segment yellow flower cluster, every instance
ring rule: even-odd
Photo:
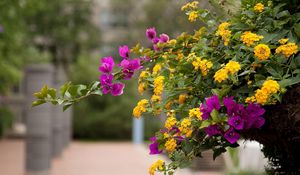
[[[146,87],[145,83],[141,82],[143,83],[139,83],[138,88],[138,92],[142,95],[146,89]]]
[[[164,161],[159,159],[160,160],[158,160],[151,165],[148,172],[149,172],[149,175],[154,175],[155,171],[158,170],[162,171],[164,168],[165,162]]]
[[[228,77],[228,71],[226,69],[222,68],[223,69],[219,69],[215,74],[214,77],[215,81],[219,82],[219,83],[227,79]]]
[[[162,98],[160,95],[154,95],[156,94],[152,95],[151,100],[153,102],[160,103]]]
[[[200,57],[196,57],[196,59],[192,62],[192,66],[193,65],[195,70],[199,70],[200,69],[203,76],[206,76],[210,68],[212,68],[213,64],[213,63],[205,59],[202,60]]]
[[[140,80],[145,78],[149,76],[150,73],[147,71],[142,71],[140,74],[139,78]]]
[[[254,11],[257,12],[261,13],[264,9],[264,5],[261,3],[257,3],[254,7]]]
[[[289,39],[287,38],[283,38],[277,41],[282,45],[286,44],[287,43]]]
[[[199,13],[196,11],[192,11],[189,13],[188,20],[191,22],[195,22],[199,16]]]
[[[169,101],[165,106],[165,108],[170,110],[171,108],[172,103],[173,105],[173,100]]]
[[[179,105],[180,104],[184,104],[185,100],[186,102],[187,95],[185,94],[180,94],[178,100]]]
[[[255,43],[253,42],[256,42],[264,38],[263,36],[259,35],[256,34],[249,31],[247,31],[243,33],[241,37],[242,42],[248,46],[249,47]]]
[[[228,70],[229,73],[232,74],[233,74],[237,72],[241,69],[241,67],[239,63],[235,61],[230,61],[225,65],[225,69]]]
[[[297,53],[298,51],[298,47],[296,43],[289,42],[289,43],[282,45],[275,49],[277,50],[275,52],[278,54],[282,54],[287,58],[288,58],[292,55]]]
[[[179,129],[182,134],[186,135],[186,137],[190,137],[192,133],[191,122],[192,121],[188,118],[185,118],[181,121]]]
[[[168,139],[165,144],[164,146],[165,146],[166,151],[170,153],[174,151],[175,151],[175,150],[177,146],[176,140],[173,138],[169,139]]]
[[[222,68],[217,71],[214,76],[215,81],[219,82],[219,83],[227,79],[228,78],[228,74],[234,74],[240,70],[241,68],[240,64],[238,62],[234,61],[230,61],[225,65],[226,66]]]
[[[171,116],[166,119],[168,120],[166,120],[164,125],[166,129],[167,128],[168,130],[172,129],[173,125],[174,127],[177,122],[176,118],[174,117],[176,116]]]
[[[150,74],[148,71],[142,71],[140,74],[139,78],[138,91],[141,95],[143,94],[147,87],[147,86],[143,81],[143,79],[147,78]]]
[[[248,103],[251,102],[256,102],[263,105],[267,103],[269,98],[272,94],[274,94],[278,92],[280,88],[280,86],[277,81],[273,80],[266,80],[263,84],[261,89],[256,90],[256,91],[255,95],[247,98],[246,99],[245,101]]]
[[[157,95],[162,95],[162,94],[164,87],[164,78],[165,80],[164,76],[159,76],[154,79],[154,84],[153,82],[154,86],[154,94]]]
[[[193,1],[193,2],[185,4],[185,5],[181,7],[181,10],[184,11],[189,9],[193,9],[197,8],[197,7],[199,3],[198,1]]]
[[[230,23],[226,22],[221,23],[218,27],[218,30],[216,32],[216,36],[218,36],[222,37],[223,42],[224,40],[224,45],[227,46],[228,46],[230,40],[231,34],[231,32],[232,31],[228,30],[229,25],[230,27]]]
[[[191,118],[195,117],[199,120],[202,120],[202,114],[200,110],[200,108],[192,108],[194,109],[190,109],[189,112],[189,117]]]
[[[264,44],[258,44],[258,45],[254,47],[254,54],[258,59],[262,61],[268,59],[270,57],[271,53],[270,48],[269,49],[268,45]]]
[[[142,113],[146,112],[147,108],[146,110],[146,107],[149,103],[147,99],[144,99],[140,100],[137,104],[137,105],[133,110],[133,116],[137,118],[140,118]]]
[[[152,70],[153,75],[157,75],[161,70],[162,66],[161,68],[161,63],[160,65],[159,63],[155,65]]]

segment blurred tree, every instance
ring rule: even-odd
[[[0,71],[0,94],[8,93],[13,86],[17,85],[20,80],[22,73],[22,67],[26,62],[35,61],[41,61],[46,60],[47,56],[43,54],[38,52],[35,48],[27,44],[28,38],[28,34],[23,15],[24,10],[21,4],[21,0],[4,0],[0,2]]]
[[[92,21],[92,12],[93,0],[54,0],[50,1],[46,0],[26,0],[23,5],[26,12],[24,16],[26,23],[29,28],[30,38],[30,43],[34,45],[43,51],[46,50],[51,54],[54,65],[63,65],[66,71],[68,69],[70,64],[76,62],[82,51],[91,52],[99,46],[100,41],[99,30]]]

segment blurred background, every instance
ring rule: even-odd
[[[191,32],[204,24],[198,23],[189,23],[186,16],[180,10],[181,6],[188,0],[50,0],[0,0],[0,133],[1,137],[0,146],[0,174],[7,175],[40,174],[67,175],[88,175],[147,174],[147,169],[150,164],[159,157],[148,155],[147,141],[161,126],[161,121],[149,116],[140,121],[134,121],[131,116],[132,110],[139,98],[136,80],[127,81],[125,94],[119,97],[104,96],[100,97],[92,97],[77,104],[67,112],[63,113],[61,108],[44,105],[38,109],[31,109],[30,104],[33,99],[32,93],[41,88],[44,83],[57,87],[66,81],[87,84],[99,78],[98,66],[101,57],[111,55],[118,59],[118,46],[126,44],[133,47],[138,41],[145,46],[150,46],[145,37],[145,30],[149,27],[155,27],[161,33],[166,33],[172,38],[184,31]],[[247,151],[239,150],[233,151],[213,163],[211,153],[195,162],[191,169],[177,172],[179,175],[232,174],[254,174],[253,170],[260,169],[256,173],[261,174],[265,162],[259,151],[259,145],[255,143],[249,143]],[[210,6],[207,0],[199,1],[202,7],[213,9],[217,12],[222,13],[218,6]],[[256,164],[250,166],[244,163],[247,159],[242,153],[252,157],[252,162],[257,159]]]

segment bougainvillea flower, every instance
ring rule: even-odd
[[[205,120],[209,118],[210,117],[210,113],[215,109],[218,110],[222,107],[221,106],[219,102],[218,96],[216,95],[214,95],[208,98],[206,98],[206,104],[201,104],[200,107],[200,111],[202,112],[202,116],[203,120]]]
[[[150,41],[151,40],[154,39],[156,36],[156,30],[153,26],[152,28],[148,28],[146,31],[146,35]]]
[[[210,135],[210,137],[215,135],[222,134],[222,132],[220,128],[219,129],[218,125],[211,125],[206,128],[204,130],[209,137]]]
[[[221,107],[218,96],[216,95],[211,96],[210,98],[206,98],[206,104],[209,111],[212,111],[214,109],[219,110]]]
[[[163,151],[158,149],[158,145],[157,138],[156,137],[153,137],[149,139],[151,140],[149,141],[153,142],[149,145],[150,155],[158,154],[163,153],[161,152]]]
[[[246,109],[247,113],[252,117],[257,117],[262,116],[265,112],[265,111],[260,105],[256,104],[249,104]]]
[[[236,115],[235,115],[231,117],[230,117],[228,121],[228,124],[237,130],[242,130],[244,127],[244,121],[240,116]]]
[[[112,70],[114,66],[114,61],[113,57],[109,56],[110,57],[105,57],[101,59],[101,63],[102,63],[100,67],[99,66],[99,71],[103,73],[110,73]]]
[[[106,75],[108,74],[102,74],[100,77],[100,83],[102,86],[107,85],[111,85],[113,80],[113,75],[111,74]]]
[[[244,125],[244,129],[249,129],[253,127],[255,128],[259,128],[264,124],[265,120],[265,119],[261,117],[265,112],[265,111],[260,105],[256,104],[249,104],[246,109],[244,114],[241,116],[243,117],[245,122]]]
[[[156,44],[161,40],[157,37],[156,37],[151,40],[153,44]]]
[[[123,94],[123,90],[125,86],[125,84],[123,83],[116,83],[112,85],[111,88],[111,94],[114,96],[118,96]]]
[[[140,63],[140,59],[139,58],[135,58],[137,59],[129,60],[123,59],[119,65],[119,66],[123,68],[123,70],[122,71],[125,76],[124,79],[130,79],[133,75],[135,71],[141,69],[142,67]]]
[[[224,106],[225,106],[227,110],[227,114],[230,116],[232,116],[232,115],[234,112],[236,108],[237,103],[232,99],[235,97],[230,96],[232,97],[225,97],[223,100]]]
[[[130,51],[127,45],[122,45],[124,46],[120,46],[119,49],[119,55],[123,58],[128,59],[129,57],[129,56]]]
[[[262,117],[258,117],[260,118],[257,118],[253,125],[254,128],[260,128],[264,125],[265,121],[266,120]]]
[[[240,136],[232,127],[228,129],[224,134],[224,138],[229,142],[232,144],[236,143],[239,139],[240,137]]]
[[[211,111],[209,111],[206,105],[202,103],[200,106],[200,110],[202,114],[202,118],[203,120],[207,120],[210,116]]]
[[[169,41],[169,36],[168,35],[163,33],[163,34],[160,35],[160,39],[159,39],[161,43],[165,43]]]

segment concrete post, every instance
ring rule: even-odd
[[[137,119],[133,117],[133,129],[132,136],[134,145],[135,144],[142,144],[144,141],[144,118],[142,117],[138,119]]]
[[[64,131],[64,146],[67,147],[70,143],[72,139],[72,122],[73,108],[71,107],[65,111],[64,114],[64,127],[63,125]]]
[[[26,68],[25,75],[25,95],[26,99],[25,103],[26,107],[26,124],[27,128],[26,143],[26,171],[28,175],[48,175],[51,164],[51,154],[52,140],[51,142],[52,134],[52,104],[43,104],[43,105],[31,108],[31,104],[34,100],[33,94],[38,91],[46,84],[52,87],[53,77],[53,67],[50,65],[44,64],[42,65],[31,65]]]
[[[52,108],[53,112],[53,116],[52,121],[53,125],[52,132],[53,137],[52,141],[52,155],[53,157],[57,157],[61,156],[62,152],[64,148],[64,130],[63,125],[65,114],[63,113],[62,106],[53,106]],[[53,84],[56,89],[60,89],[59,88],[65,81],[65,74],[63,69],[62,66],[58,66],[55,68],[54,75],[54,80]]]

